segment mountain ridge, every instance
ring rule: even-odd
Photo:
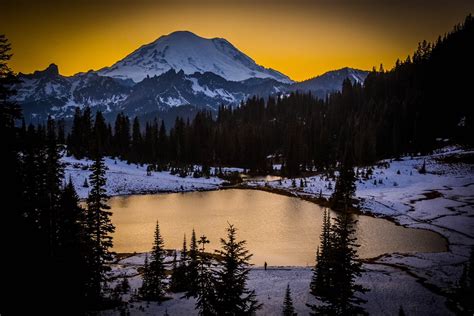
[[[54,117],[67,119],[72,117],[75,107],[83,107],[88,106],[101,111],[110,117],[115,113],[123,112],[132,115],[146,115],[150,113],[168,112],[171,108],[187,106],[214,111],[222,104],[236,106],[249,97],[256,95],[262,97],[273,95],[285,95],[294,91],[312,92],[316,97],[324,98],[329,93],[340,90],[342,82],[345,78],[344,74],[333,76],[338,70],[327,73],[333,78],[326,79],[325,74],[301,83],[286,84],[270,78],[251,78],[241,81],[230,81],[212,72],[196,73],[189,75],[182,70],[178,71],[171,69],[159,76],[147,77],[138,83],[128,79],[120,79],[98,75],[92,71],[77,74],[69,77],[61,75],[56,65],[52,65],[41,71],[36,71],[32,74],[19,74],[19,78],[22,82],[14,86],[18,93],[13,99],[23,106],[26,121],[44,121],[49,114]],[[327,79],[331,83],[325,85],[321,84]],[[368,72],[362,72],[365,76]]]
[[[268,69],[256,64],[250,57],[239,51],[229,42],[223,38],[204,39],[190,32],[180,31],[171,33],[171,42],[180,42],[197,41],[197,48],[201,45],[215,53],[217,45],[224,56],[206,55],[199,51],[200,56],[207,59],[201,62],[206,66],[225,61],[231,63],[231,67],[215,69],[195,68],[197,62],[189,68],[189,58],[195,56],[195,52],[183,51],[174,56],[170,56],[170,48],[166,52],[158,51],[156,42],[163,46],[163,39],[170,39],[170,35],[163,36],[151,43],[142,46],[115,64],[118,68],[105,68],[83,72],[70,76],[61,75],[58,66],[53,63],[43,70],[39,70],[29,74],[17,74],[21,82],[13,87],[19,92],[13,99],[24,107],[25,120],[43,122],[49,116],[68,119],[72,117],[75,108],[88,106],[103,112],[106,117],[113,118],[116,113],[123,112],[129,115],[147,116],[151,113],[175,113],[182,113],[186,110],[169,110],[184,107],[193,113],[200,109],[217,110],[220,105],[236,106],[249,97],[254,96],[267,97],[273,95],[286,95],[295,91],[312,92],[316,97],[324,98],[330,93],[341,89],[343,80],[349,77],[353,82],[362,83],[369,72],[346,67],[300,82],[294,82],[286,76],[276,71],[264,72]],[[154,59],[150,59],[150,53],[168,58],[169,67],[164,67],[162,72],[156,73],[140,72],[141,80],[135,81],[129,76],[122,76],[114,70],[149,62],[149,67],[158,69],[162,64]],[[242,76],[243,80],[231,80],[233,75]],[[253,67],[261,73],[247,72]],[[179,66],[185,56],[184,67]],[[107,71],[112,71],[111,75],[105,75]],[[234,68],[236,60],[239,67]]]

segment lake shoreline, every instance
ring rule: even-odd
[[[403,227],[427,229],[440,235],[447,241],[448,248],[446,252],[433,253],[385,254],[369,260],[362,260],[368,273],[365,277],[371,280],[371,287],[384,278],[384,274],[396,275],[398,279],[392,279],[399,287],[404,288],[403,282],[421,286],[419,294],[434,298],[446,308],[446,302],[462,272],[463,263],[467,261],[470,247],[474,245],[474,237],[471,233],[474,213],[474,169],[471,164],[459,163],[445,163],[446,157],[455,157],[465,155],[472,155],[473,151],[456,148],[448,148],[432,155],[415,157],[403,157],[399,161],[387,160],[388,167],[374,166],[374,178],[379,182],[383,179],[383,184],[372,185],[371,181],[358,182],[356,195],[360,203],[360,214],[377,218],[383,218]],[[175,177],[168,181],[169,175],[156,175],[156,182],[138,186],[121,185],[113,176],[118,173],[127,183],[137,183],[155,178],[145,176],[145,171],[136,166],[129,166],[117,171],[113,170],[111,185],[108,190],[109,196],[119,196],[196,192],[236,189],[254,189],[298,198],[326,207],[325,201],[319,199],[321,192],[324,200],[330,196],[331,190],[327,187],[334,187],[334,181],[317,176],[305,178],[308,184],[306,188],[293,188],[290,180],[268,182],[260,181],[252,181],[237,185],[225,186],[223,181],[216,179],[191,179]],[[77,188],[84,180],[85,171],[69,170]],[[428,174],[421,175],[416,171],[425,160],[427,166]],[[370,291],[367,295],[376,295],[381,288]],[[304,266],[298,266],[291,269],[311,269]],[[254,266],[252,270],[259,271],[260,266]],[[163,190],[162,181],[163,177],[166,181]],[[425,195],[435,190],[437,194]],[[274,271],[278,274],[292,274],[282,272]],[[142,173],[136,177],[135,172]],[[446,310],[447,315],[453,311]]]

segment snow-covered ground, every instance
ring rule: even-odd
[[[362,296],[368,301],[364,306],[369,313],[375,315],[384,315],[397,314],[401,305],[407,315],[446,315],[451,314],[445,304],[445,298],[429,291],[413,277],[398,268],[376,264],[364,264],[365,271],[358,282],[371,291]],[[292,292],[292,297],[296,312],[300,315],[308,315],[310,310],[306,304],[311,304],[315,302],[314,298],[309,294],[309,285],[313,271],[306,267],[268,267],[267,271],[261,267],[255,267],[249,272],[248,288],[256,290],[257,298],[263,305],[257,315],[281,315],[284,294],[288,283]],[[163,315],[166,311],[171,315],[197,315],[197,311],[194,309],[196,301],[194,298],[187,299],[183,297],[184,293],[173,293],[168,295],[171,299],[159,304],[155,302],[145,302],[133,299],[131,294],[124,295],[123,299],[128,302],[128,309],[132,315]],[[119,283],[126,276],[131,287],[130,293],[136,293],[142,284],[142,279],[137,269],[143,265],[145,254],[138,254],[113,265],[113,275],[115,279],[110,283],[112,287]],[[119,310],[109,310],[102,313],[104,315],[117,315]],[[172,257],[167,257],[166,261],[170,261]]]
[[[440,253],[388,254],[368,261],[363,265],[366,271],[358,281],[371,290],[363,296],[369,301],[364,307],[372,314],[397,314],[401,305],[407,314],[434,315],[444,315],[453,313],[446,307],[446,298],[459,278],[463,263],[467,260],[470,249],[474,244],[474,164],[455,162],[457,157],[470,157],[471,163],[474,152],[455,147],[443,149],[430,156],[404,157],[397,160],[386,160],[371,168],[373,174],[366,176],[367,168],[358,170],[357,196],[361,202],[362,211],[369,215],[386,217],[406,227],[427,229],[437,232],[446,238],[449,244],[449,251]],[[150,192],[209,190],[220,188],[223,182],[217,178],[181,178],[165,172],[153,172],[151,176],[146,176],[146,168],[106,159],[109,169],[107,173],[109,194],[114,195]],[[259,301],[265,305],[259,314],[266,315],[280,314],[285,288],[289,282],[292,291],[296,309],[300,314],[308,314],[306,303],[313,302],[309,292],[311,269],[300,267],[273,268],[265,272],[261,267],[254,267],[250,274],[249,287],[256,290]],[[293,179],[248,181],[244,185],[257,188],[263,187],[283,190],[300,197],[329,197],[335,184],[333,179],[318,175],[304,178],[305,186],[300,188],[300,179],[295,179],[296,187],[292,186]],[[173,299],[160,304],[131,301],[129,305],[132,314],[162,314],[167,310],[170,315],[195,315],[193,299],[184,299],[178,294],[172,294]],[[143,253],[114,264],[114,274],[127,276],[133,288],[138,288],[142,281],[137,269],[142,263]],[[81,187],[89,171],[81,169],[80,164],[91,164],[83,160],[79,161],[71,158],[63,158],[69,164],[66,169],[67,176],[71,175],[81,197],[86,197],[88,189]],[[419,170],[425,161],[427,174],[421,174]],[[124,299],[131,298],[125,294]],[[108,310],[107,314],[116,312]]]
[[[128,164],[124,161],[110,158],[105,158],[105,163],[108,169],[106,173],[107,179],[107,193],[111,196],[147,193],[168,192],[183,192],[218,189],[223,182],[222,179],[215,177],[205,178],[203,177],[199,178],[187,177],[183,178],[176,175],[171,175],[169,171],[163,172],[152,172],[147,176],[147,165]],[[65,179],[71,178],[74,184],[80,198],[86,198],[90,189],[84,186],[85,179],[88,179],[91,172],[88,167],[94,163],[90,160],[84,159],[79,160],[72,157],[63,156],[62,160],[65,165]],[[223,172],[242,171],[242,169],[236,168],[222,168]],[[210,173],[214,173],[214,168],[212,168]]]
[[[430,156],[406,157],[396,160],[381,161],[377,166],[372,167],[372,175],[365,180],[363,176],[368,169],[358,170],[360,176],[357,185],[356,197],[360,198],[362,211],[367,214],[388,218],[406,227],[428,229],[436,232],[448,239],[449,251],[440,253],[387,254],[364,265],[369,271],[375,269],[394,269],[404,276],[391,281],[396,288],[410,292],[412,287],[404,287],[407,278],[422,285],[423,289],[438,299],[445,300],[434,293],[447,295],[456,284],[462,271],[463,264],[468,259],[469,251],[474,245],[474,165],[466,163],[446,161],[454,161],[473,156],[474,152],[456,147],[443,148]],[[323,176],[305,177],[306,187],[300,187],[300,179],[295,179],[296,187],[292,186],[293,179],[268,182],[257,181],[248,184],[255,187],[264,186],[284,190],[300,197],[330,197],[336,181]],[[369,300],[368,309],[376,308],[375,302],[381,303],[375,298],[381,296],[375,292],[381,289],[371,283],[372,291],[367,294]],[[436,313],[445,314],[430,300],[419,300],[420,305],[430,305],[430,314]],[[419,171],[424,162],[426,166],[426,173],[422,175]],[[405,300],[399,300],[405,310]],[[365,283],[365,277],[371,277],[367,275],[361,279]],[[390,296],[392,300],[398,296]],[[383,314],[390,311],[386,309]]]

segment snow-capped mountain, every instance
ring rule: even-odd
[[[178,73],[174,70],[170,70],[162,75],[145,79],[134,86],[128,98],[122,103],[122,107],[128,109],[135,109],[134,111],[139,113],[142,112],[146,113],[158,110],[166,110],[167,108],[188,105],[211,110],[216,110],[220,104],[235,105],[250,96],[255,95],[269,95],[279,89],[284,90],[288,86],[273,79],[264,79],[258,78],[241,81],[229,81],[211,72],[199,73],[197,72],[191,75],[186,75],[182,69]]]
[[[32,74],[19,74],[20,83],[15,85],[14,88],[18,93],[13,99],[21,104],[23,109],[24,115],[27,121],[37,120],[41,122],[49,115],[62,118],[67,118],[73,114],[76,107],[90,106],[105,112],[120,111],[120,103],[124,101],[131,91],[131,86],[134,82],[107,77],[100,76],[92,72],[82,73],[69,77],[63,76],[59,74],[58,67],[53,63],[49,67],[42,71],[36,71]]]
[[[369,72],[367,71],[346,67],[341,69],[327,72],[319,76],[300,82],[296,83],[292,86],[292,90],[305,91],[305,92],[310,91],[314,94],[320,97],[325,97],[329,93],[336,91],[340,91],[342,86],[342,82],[348,77],[353,83],[363,84]]]
[[[162,37],[151,43],[141,47],[110,67],[103,68],[97,72],[99,75],[122,79],[131,79],[135,82],[139,82],[148,77],[159,76],[173,68],[177,73],[181,70],[186,74],[211,72],[229,81],[240,81],[252,78],[269,78],[284,83],[292,83],[291,79],[278,71],[261,66],[249,57],[240,51],[225,39],[221,38],[206,39],[187,31],[178,31]]]
[[[57,118],[71,118],[76,107],[90,106],[94,110],[99,110],[112,120],[119,111],[131,115],[143,116],[152,113],[166,112],[173,108],[184,106],[190,108],[216,110],[220,104],[235,105],[253,95],[259,95],[266,96],[279,91],[286,91],[288,85],[269,78],[254,78],[241,81],[229,81],[211,72],[199,73],[188,75],[182,70],[178,71],[171,69],[159,76],[148,77],[136,84],[131,80],[125,80],[98,75],[94,72],[81,73],[70,77],[60,75],[57,66],[53,64],[46,69],[29,74],[22,74],[18,76],[21,82],[14,87],[18,93],[13,99],[22,105],[26,121],[43,122],[49,114]],[[181,116],[184,111],[180,110]]]
[[[349,78],[354,82],[362,83],[369,72],[348,68],[332,71],[302,82],[294,83],[286,76],[276,71],[259,66],[250,58],[239,51],[227,41],[223,39],[205,39],[188,32],[175,32],[140,48],[111,67],[70,76],[61,75],[56,65],[52,64],[43,71],[36,71],[32,74],[19,74],[20,83],[14,86],[18,94],[12,98],[22,105],[26,122],[44,122],[49,115],[58,118],[72,119],[75,108],[89,106],[104,113],[106,119],[113,120],[118,112],[123,112],[129,115],[150,118],[154,116],[166,117],[171,123],[176,115],[191,117],[199,109],[217,110],[219,105],[237,105],[249,97],[256,95],[264,97],[271,95],[287,94],[293,91],[311,91],[315,96],[324,97],[329,93],[340,90],[344,79]]]
[[[132,116],[150,117],[155,115],[168,117],[171,123],[174,119],[173,115],[192,116],[199,109],[216,110],[220,104],[231,105],[236,105],[247,98],[256,95],[264,97],[277,94],[285,94],[295,91],[311,91],[315,96],[324,97],[329,93],[340,90],[344,79],[349,78],[354,82],[362,82],[368,72],[347,68],[326,73],[320,76],[300,83],[286,84],[271,78],[251,78],[241,81],[230,81],[214,73],[210,72],[187,74],[182,70],[178,71],[171,69],[159,76],[147,77],[137,84],[130,79],[125,80],[99,75],[93,71],[82,73],[69,77],[60,75],[57,66],[53,64],[46,69],[29,74],[19,74],[20,84],[14,85],[17,93],[14,99],[22,105],[26,121],[43,122],[49,114],[57,118],[71,118],[76,107],[91,106],[94,111],[99,110],[105,114],[106,118],[113,119],[118,112],[123,112]]]

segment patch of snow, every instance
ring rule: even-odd
[[[106,173],[107,179],[107,184],[106,188],[107,192],[110,196],[132,194],[150,192],[180,192],[217,189],[224,181],[216,177],[204,178],[197,178],[189,177],[183,178],[176,175],[171,175],[170,172],[151,172],[151,176],[147,176],[146,165],[127,164],[126,162],[110,158],[105,158],[105,163],[108,169]],[[61,162],[66,163],[65,172],[65,179],[71,177],[80,198],[86,198],[90,188],[83,187],[84,180],[89,178],[90,172],[87,167],[93,164],[92,160],[83,159],[79,160],[72,157],[63,157]]]

